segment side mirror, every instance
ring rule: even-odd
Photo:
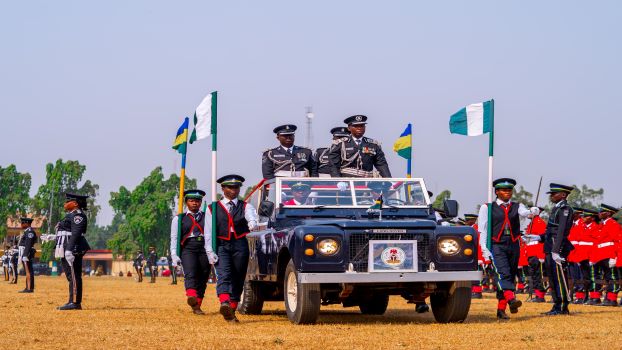
[[[454,218],[458,216],[458,212],[459,206],[457,201],[455,200],[448,199],[443,202],[443,204],[444,210],[447,217],[452,218]]]
[[[270,218],[274,212],[275,208],[275,204],[273,202],[269,201],[262,201],[258,209],[258,215],[261,216]]]

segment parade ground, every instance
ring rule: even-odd
[[[405,349],[412,348],[435,349],[481,349],[491,346],[486,343],[495,340],[495,348],[516,349],[546,348],[551,349],[585,349],[618,348],[622,341],[622,307],[609,308],[571,305],[572,316],[545,317],[539,314],[551,308],[550,304],[524,303],[519,313],[508,322],[498,324],[494,313],[496,302],[491,294],[486,294],[484,300],[474,300],[467,321],[462,324],[436,324],[431,313],[421,315],[414,313],[414,305],[408,304],[400,297],[392,297],[387,313],[383,316],[362,316],[356,307],[345,309],[340,306],[324,307],[317,325],[295,326],[288,321],[282,301],[266,303],[263,316],[239,316],[241,324],[227,324],[218,313],[218,303],[214,293],[214,285],[210,283],[203,307],[206,316],[194,316],[185,302],[183,284],[169,285],[170,279],[160,278],[156,284],[137,283],[131,278],[107,277],[88,277],[84,279],[85,293],[82,311],[60,312],[54,309],[66,301],[67,283],[64,277],[37,277],[35,294],[18,294],[23,278],[17,286],[0,282],[2,326],[0,336],[4,343],[23,349],[57,349],[74,348],[107,349],[130,348],[183,349],[240,349],[263,348],[302,349]],[[68,323],[72,325],[71,346],[65,333]],[[518,295],[522,301],[527,295]]]

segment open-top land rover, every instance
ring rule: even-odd
[[[341,304],[345,307],[358,307],[363,314],[381,315],[386,311],[390,295],[399,295],[411,302],[420,302],[429,297],[435,319],[442,323],[464,321],[469,311],[471,300],[471,281],[481,279],[481,274],[477,269],[477,235],[471,227],[438,225],[424,181],[417,178],[366,179],[356,178],[276,178],[260,184],[248,200],[257,208],[260,218],[260,229],[248,235],[250,254],[247,276],[239,311],[246,314],[260,314],[265,301],[284,301],[288,318],[294,323],[301,324],[317,322],[321,305]],[[448,216],[457,216],[457,202],[445,201],[444,208]]]

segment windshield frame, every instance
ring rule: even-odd
[[[304,182],[324,182],[328,181],[343,182],[348,182],[350,199],[356,199],[354,182],[369,181],[376,181],[381,182],[385,181],[396,182],[419,182],[424,198],[425,204],[417,205],[403,205],[395,206],[384,204],[382,208],[413,209],[425,209],[430,207],[431,203],[425,183],[422,178],[350,178],[328,178],[306,177],[277,177],[266,182],[266,184],[274,184],[276,191],[276,203],[281,208],[293,209],[326,208],[349,209],[366,209],[371,206],[367,204],[363,205],[359,204],[337,205],[317,205],[313,204],[289,205],[284,205],[282,196],[283,192],[282,189],[284,182],[293,182],[297,181]]]

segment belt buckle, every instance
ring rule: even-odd
[[[199,241],[201,241],[202,240],[202,236],[198,236],[197,239]]]

